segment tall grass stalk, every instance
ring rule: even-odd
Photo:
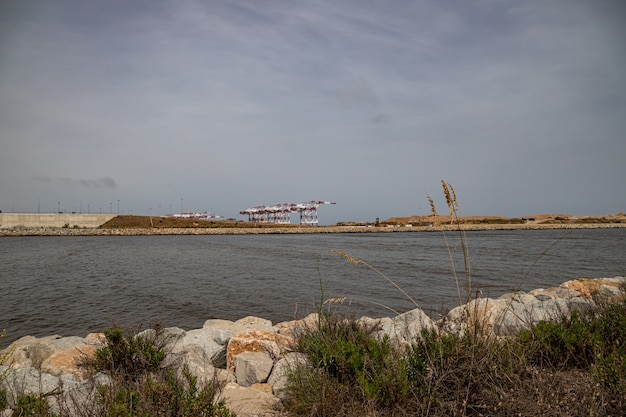
[[[451,224],[456,225],[456,229],[459,234],[460,242],[462,251],[465,281],[465,302],[468,303],[471,299],[472,294],[471,279],[471,268],[469,248],[469,244],[466,233],[461,226],[460,218],[458,217],[459,205],[454,187],[448,182],[441,180],[442,187],[449,211],[449,215],[451,219]],[[457,272],[456,264],[452,253],[452,249],[444,229],[442,229],[442,232],[448,253],[457,290],[459,305],[463,304],[460,287],[461,288]],[[432,216],[436,219],[438,214],[433,200],[427,192],[427,199],[430,205]]]
[[[385,274],[376,268],[366,262],[347,253],[339,250],[332,250],[332,252],[344,258],[350,263],[354,265],[363,265],[370,269],[382,277],[390,283],[397,289],[418,308],[420,307],[418,303],[403,289],[389,277]]]

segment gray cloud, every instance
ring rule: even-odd
[[[49,177],[43,176],[36,176],[32,177],[33,180],[40,183],[51,183],[52,181]]]
[[[60,178],[60,181],[69,186],[79,186],[89,188],[115,188],[117,185],[114,179],[108,176],[96,179],[80,179],[78,180],[66,177]]]

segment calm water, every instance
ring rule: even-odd
[[[278,322],[300,317],[314,310],[314,304],[320,300],[323,287],[324,297],[348,297],[354,300],[347,309],[358,316],[382,317],[393,313],[375,304],[380,303],[401,311],[412,309],[412,304],[382,276],[364,265],[354,266],[330,251],[337,248],[363,260],[393,280],[434,316],[445,306],[453,307],[459,303],[446,244],[441,233],[332,234],[324,235],[143,236],[125,237],[0,237],[0,329],[6,328],[8,342],[24,335],[83,335],[92,331],[100,331],[114,322],[123,326],[161,322],[168,326],[197,329],[209,318],[237,319],[251,314]],[[472,274],[475,288],[481,289],[484,295],[498,296],[516,289],[528,290],[557,285],[566,280],[584,277],[611,277],[626,274],[626,229],[588,230],[489,231],[468,233]],[[463,279],[461,250],[457,234],[447,233],[459,275]]]

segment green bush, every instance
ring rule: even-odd
[[[559,321],[549,322],[541,322],[529,329],[520,333],[518,338],[520,347],[531,364],[559,368],[577,368],[591,371],[599,382],[608,387],[622,389],[626,394],[626,302],[609,304],[584,315],[575,310],[570,317],[562,317]]]
[[[96,351],[94,359],[85,359],[85,365],[94,372],[104,371],[110,375],[111,383],[97,387],[97,404],[92,404],[93,409],[87,415],[114,417],[151,416],[178,417],[230,417],[235,416],[219,397],[222,386],[215,375],[212,380],[202,386],[186,365],[178,370],[173,366],[163,366],[167,355],[165,343],[161,326],[155,326],[152,332],[126,335],[121,328],[115,326],[105,331],[106,345]]]
[[[102,416],[119,417],[147,416],[188,417],[202,416],[207,417],[232,417],[236,416],[227,408],[223,399],[217,399],[219,394],[219,384],[215,381],[201,388],[198,386],[197,379],[189,370],[187,366],[183,366],[181,378],[172,369],[166,372],[148,375],[142,380],[127,384],[115,384],[100,386],[98,391],[100,407],[97,414]]]
[[[527,346],[527,356],[533,364],[545,366],[588,368],[593,362],[602,342],[597,333],[592,333],[589,320],[581,315],[578,311],[573,311],[571,317],[563,317],[557,321],[542,321],[528,330],[521,332],[519,337],[522,344]]]
[[[104,371],[113,374],[121,374],[124,378],[136,379],[148,372],[152,372],[158,370],[166,356],[165,348],[163,344],[158,342],[161,335],[161,330],[159,327],[155,328],[155,337],[150,337],[138,335],[132,336],[126,336],[120,327],[114,327],[103,331],[107,342],[104,348],[97,349],[94,360],[90,365],[97,371]]]
[[[42,395],[24,395],[18,397],[15,405],[13,408],[13,412],[12,416],[17,417],[35,416],[48,417],[53,417],[56,415],[51,410],[47,399]]]
[[[411,392],[406,364],[392,347],[388,335],[381,340],[374,338],[375,326],[368,326],[353,319],[348,319],[330,314],[323,314],[318,328],[304,335],[299,339],[298,350],[308,355],[314,370],[312,374],[315,379],[332,386],[342,385],[357,392],[364,400],[385,407],[406,399]],[[328,387],[323,385],[318,387],[322,392]],[[305,382],[310,386],[312,382]]]

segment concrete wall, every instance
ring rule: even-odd
[[[25,227],[29,228],[38,227],[80,227],[95,228],[100,226],[116,216],[115,214],[47,214],[15,213],[0,213],[0,228],[8,228]]]

